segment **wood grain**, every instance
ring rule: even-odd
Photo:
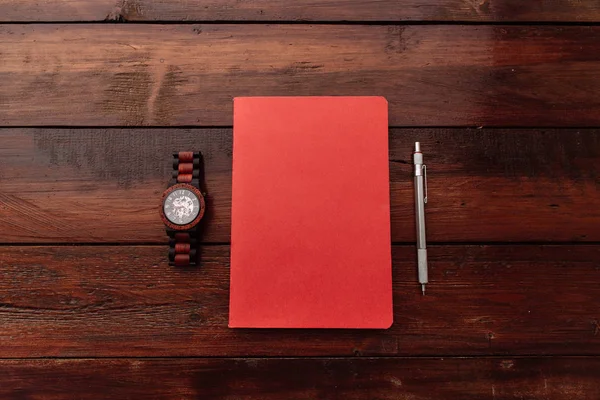
[[[467,358],[421,359],[327,359],[236,359],[82,360],[0,360],[0,372],[3,377],[0,396],[6,399],[136,398],[167,399],[175,398],[216,399],[366,399],[408,399],[415,400],[460,398],[465,399],[539,399],[554,400],[570,398],[592,400],[600,397],[597,381],[600,362],[598,358],[494,358],[472,359]]]
[[[600,26],[494,26],[416,25],[386,26],[219,24],[191,25],[108,24],[104,25],[11,24],[0,26],[0,79],[0,124],[16,126],[80,125],[91,126],[160,125],[228,126],[232,124],[232,100],[233,96],[268,95],[383,95],[389,100],[390,124],[394,126],[599,126],[600,119]]]
[[[232,148],[231,129],[1,129],[0,134],[0,227],[0,243],[166,243],[166,235],[158,210],[161,195],[170,180],[172,152],[182,149],[200,149],[205,155],[207,202],[204,242],[222,243],[230,240],[231,166]],[[414,141],[422,142],[429,174],[428,178],[429,202],[427,208],[428,240],[432,242],[539,241],[600,241],[600,132],[596,129],[579,130],[413,129],[391,129],[390,134],[390,166],[392,217],[392,237],[395,242],[415,241],[414,210],[411,156]]]
[[[323,0],[242,0],[68,0],[46,0],[42,2],[31,0],[3,0],[0,4],[0,21],[190,21],[439,21],[449,21],[532,22],[541,21],[564,22],[598,22],[600,18],[600,5],[595,1],[550,0],[542,1],[500,0],[380,0],[376,1],[350,0],[327,1]]]
[[[430,278],[427,295],[422,297],[417,281],[414,246],[393,246],[394,325],[388,330],[303,330],[227,329],[229,294],[229,248],[225,246],[203,246],[202,267],[186,269],[167,266],[166,246],[123,246],[3,246],[0,261],[0,357],[64,357],[285,356],[343,356],[366,355],[404,356],[499,355],[600,355],[600,315],[597,303],[600,293],[597,278],[600,272],[600,245],[494,246],[433,246],[429,248]]]

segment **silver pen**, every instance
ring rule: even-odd
[[[415,149],[413,154],[414,168],[414,175],[416,214],[416,223],[418,274],[419,281],[421,285],[423,295],[425,295],[425,286],[428,282],[427,252],[426,247],[425,214],[425,205],[427,202],[427,192],[426,165],[423,164],[423,155],[421,151],[420,142],[415,142]]]

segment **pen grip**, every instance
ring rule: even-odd
[[[419,176],[415,176],[414,180],[415,188],[415,201],[416,223],[417,248],[422,249],[426,248],[425,218],[424,185],[423,175]]]
[[[426,284],[428,283],[428,279],[427,256],[427,250],[425,249],[417,249],[418,255],[417,253],[418,265],[418,272],[419,282],[422,284]]]

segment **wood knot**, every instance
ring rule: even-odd
[[[600,331],[600,322],[599,324],[598,320],[594,320],[591,322],[594,330],[594,336],[597,336]]]

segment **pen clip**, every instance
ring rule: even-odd
[[[426,165],[423,165],[422,168],[424,179],[425,190],[424,203],[427,203],[428,199],[427,179],[426,169]]]

